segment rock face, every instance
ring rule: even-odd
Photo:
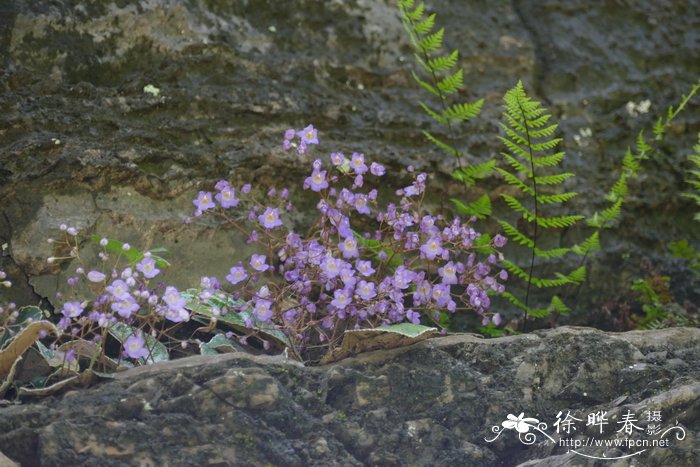
[[[16,300],[26,303],[55,296],[57,268],[49,268],[44,259],[53,253],[45,238],[57,235],[60,222],[75,224],[87,233],[113,237],[143,248],[163,246],[172,250],[170,281],[179,286],[191,286],[193,273],[221,275],[242,255],[240,238],[202,226],[184,228],[182,220],[193,211],[190,201],[198,188],[209,188],[220,178],[251,182],[263,192],[269,185],[299,186],[309,163],[284,154],[278,146],[284,129],[313,123],[322,130],[323,155],[333,150],[360,151],[389,165],[393,183],[398,183],[397,169],[408,161],[435,173],[433,198],[464,195],[460,185],[447,183],[454,163],[424,141],[419,131],[434,124],[417,109],[416,102],[427,97],[411,80],[412,54],[392,0],[314,1],[305,0],[238,2],[151,0],[133,2],[15,1],[0,5],[0,93],[0,178],[2,263],[23,295]],[[651,122],[650,114],[633,117],[624,110],[627,102],[651,99],[654,115],[676,100],[700,74],[700,10],[673,1],[635,2],[567,0],[471,2],[440,0],[429,3],[446,29],[446,45],[460,50],[468,99],[486,98],[484,116],[466,127],[459,142],[469,161],[483,161],[501,152],[496,125],[503,93],[521,77],[530,91],[549,105],[564,131],[568,168],[580,174],[571,188],[586,194],[573,203],[577,214],[599,208],[624,151],[639,129]],[[608,252],[597,271],[625,265],[620,276],[636,271],[642,256],[661,257],[669,240],[699,240],[691,227],[691,204],[676,195],[682,188],[683,159],[700,127],[697,115],[688,114],[674,127],[663,157],[650,162],[641,186],[634,186],[620,229],[603,239]],[[593,274],[580,303],[616,293],[618,287],[603,274]],[[680,264],[669,268],[682,299],[697,300],[697,284]],[[149,84],[161,90],[158,96],[143,90]]]
[[[508,466],[523,465],[633,465],[662,466],[700,465],[700,329],[681,329],[613,334],[587,329],[562,327],[555,330],[487,341],[467,334],[428,340],[410,347],[364,354],[328,366],[306,367],[275,357],[254,357],[241,354],[190,358],[134,369],[118,375],[116,380],[56,397],[0,409],[0,451],[22,465],[281,465],[289,466],[412,465]],[[582,440],[647,440],[667,438],[669,447],[641,448],[579,447],[574,454],[565,444]],[[587,414],[606,411],[602,435],[597,425],[586,426]],[[583,457],[621,457],[644,450],[639,454],[612,463]],[[534,441],[530,446],[523,443],[530,435],[516,431],[529,422]],[[564,433],[566,414],[578,418],[570,434]],[[626,435],[623,420],[633,418],[635,427]],[[548,425],[537,432],[531,417]],[[654,435],[645,433],[651,424],[660,427]],[[517,428],[513,421],[522,412],[525,418]],[[510,430],[501,422],[511,420]],[[648,422],[650,415],[660,420]]]

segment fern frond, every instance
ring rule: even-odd
[[[423,51],[428,52],[435,51],[439,50],[442,46],[445,29],[441,28],[436,32],[428,35],[419,40],[418,47]]]
[[[459,57],[459,53],[456,49],[455,51],[451,52],[449,56],[442,56],[433,58],[429,60],[427,64],[431,70],[438,72],[447,70],[452,68],[456,66]],[[433,17],[436,15],[432,15]]]
[[[438,89],[437,89],[429,83],[423,80],[414,72],[412,74],[414,81],[415,81],[425,89],[435,96],[440,97],[441,95]]]
[[[533,157],[533,162],[536,167],[551,167],[559,165],[565,156],[565,152],[560,152],[547,156],[537,157]]]
[[[537,217],[536,222],[540,227],[547,228],[564,228],[572,226],[581,220],[585,219],[585,216],[581,215],[570,215],[566,216],[540,217]]]
[[[562,173],[560,174],[556,174],[540,176],[534,177],[534,181],[539,185],[557,185],[562,183],[572,177],[576,175],[572,173]]]
[[[441,80],[437,82],[437,88],[443,92],[447,94],[452,94],[456,92],[463,87],[463,70],[459,69],[458,71],[450,75],[448,75]]]
[[[593,251],[597,251],[601,249],[599,238],[599,232],[595,231],[592,235],[579,244],[575,245],[571,248],[573,252],[583,257]]]
[[[452,121],[465,121],[478,115],[481,111],[485,99],[480,99],[472,103],[460,103],[449,106],[443,113],[444,117]]]
[[[414,24],[415,31],[422,35],[428,35],[432,30],[435,24],[436,14],[432,13],[427,17],[419,21]]]
[[[466,204],[456,199],[451,199],[459,211],[468,215],[473,216],[479,219],[486,219],[492,214],[492,207],[489,195],[485,194],[475,201]]]
[[[579,194],[575,192],[568,192],[566,193],[557,194],[549,195],[545,195],[539,194],[538,197],[539,202],[544,204],[563,203],[568,201],[572,199]]]
[[[541,278],[529,275],[529,273],[511,261],[505,260],[503,262],[504,266],[509,273],[539,288],[547,288],[558,287],[569,284],[579,284],[586,280],[586,270],[584,266],[578,268],[567,275],[556,273],[554,278]]]
[[[427,114],[440,123],[446,124],[447,123],[447,119],[424,103],[423,102],[419,102],[418,104],[426,113]]]
[[[453,178],[462,182],[470,186],[476,184],[477,180],[487,178],[495,170],[496,162],[495,158],[481,164],[472,165],[455,170],[452,174]]]
[[[460,153],[453,147],[447,143],[439,139],[433,135],[429,132],[424,130],[422,133],[424,137],[447,152],[448,152],[456,157],[460,157]]]

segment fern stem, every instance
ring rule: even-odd
[[[443,92],[438,85],[439,80],[434,69],[430,66],[430,73],[433,85],[434,85],[439,97],[441,106],[444,114],[447,112],[448,108],[446,102],[446,98]],[[415,29],[415,23],[409,16],[404,14],[404,16],[414,31],[418,40],[416,43],[420,43],[420,40],[424,37]],[[448,134],[450,141],[455,141],[455,131],[449,118],[447,118],[446,123],[448,130]],[[462,164],[461,160],[462,156],[462,152],[455,148],[457,155],[455,155],[460,169],[462,168]],[[425,48],[421,48],[421,52],[426,63],[429,63],[430,57]]]
[[[529,126],[525,111],[521,104],[520,99],[518,99],[518,106],[523,117],[523,124],[524,124],[528,150],[532,174],[534,197],[534,214],[535,216],[533,240],[533,246],[531,256],[531,263],[528,275],[527,287],[525,299],[525,305],[523,325],[524,331],[527,331],[527,308],[529,305],[529,297],[532,283],[537,245],[538,227],[537,219],[539,219],[538,210],[538,191],[534,160],[534,155],[532,149]]]

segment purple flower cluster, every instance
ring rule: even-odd
[[[281,200],[277,200],[278,206],[257,204],[234,220],[232,216],[222,216],[238,230],[248,232],[249,241],[277,254],[256,254],[232,267],[226,277],[236,297],[243,298],[257,320],[278,325],[300,349],[317,342],[337,343],[342,329],[371,327],[400,322],[438,322],[441,312],[474,311],[489,322],[490,293],[502,293],[507,274],[495,265],[501,257],[496,249],[505,245],[505,239],[497,235],[491,242],[492,253],[481,259],[477,255],[474,248],[481,235],[471,226],[475,220],[448,219],[424,213],[423,202],[428,177],[426,173],[413,174],[409,185],[397,191],[398,201],[380,209],[377,189],[364,186],[387,173],[385,167],[356,152],[347,157],[343,153],[333,152],[326,164],[320,158],[313,161],[310,174],[303,182],[303,188],[318,194],[318,219],[312,231],[302,236],[287,228],[280,218]],[[306,153],[310,144],[318,144],[317,131],[310,125],[301,131],[287,130],[283,147]],[[216,199],[223,209],[230,207],[221,202],[220,197],[201,192],[195,203],[200,213],[211,208],[201,200]],[[220,181],[217,189],[230,188],[227,182]],[[284,196],[285,211],[293,208]],[[302,139],[298,144],[292,142],[295,137]]]
[[[145,253],[141,259],[132,266],[120,268],[103,266],[101,270],[92,269],[86,272],[83,266],[77,268],[74,276],[68,278],[66,283],[73,288],[71,298],[63,297],[63,304],[60,310],[61,318],[57,324],[60,329],[69,330],[72,335],[81,334],[101,334],[101,330],[106,329],[118,322],[126,323],[136,328],[145,324],[164,320],[174,324],[190,320],[190,312],[185,308],[186,302],[176,287],[159,284],[154,285],[149,282],[161,273],[156,260],[149,253]],[[133,336],[124,342],[124,354],[131,358],[142,354],[142,347],[135,345],[144,340],[139,336]],[[78,288],[82,282],[95,292],[93,300],[81,300],[76,298],[80,295]],[[107,247],[109,243],[107,239],[101,239],[100,244],[103,248],[99,255],[104,264],[109,257]],[[128,244],[123,244],[121,250],[129,251]],[[214,281],[212,288],[219,288],[218,282]],[[65,228],[66,232],[71,236],[71,228]]]

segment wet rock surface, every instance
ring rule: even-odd
[[[409,347],[363,354],[328,366],[307,367],[276,357],[255,357],[236,353],[214,357],[192,357],[131,370],[118,374],[115,380],[50,398],[0,408],[0,451],[14,461],[26,465],[448,465],[479,466],[552,465],[610,465],[608,461],[591,460],[571,452],[559,440],[595,438],[602,440],[659,438],[634,429],[632,435],[617,432],[626,413],[635,413],[639,428],[648,428],[645,411],[659,411],[662,427],[678,426],[686,432],[682,441],[669,434],[669,447],[651,449],[613,465],[699,465],[700,455],[696,437],[700,429],[700,330],[687,328],[618,334],[580,328],[567,327],[520,336],[487,340],[470,335],[455,335],[426,341]],[[504,430],[494,442],[491,428],[521,413],[549,424],[544,430],[555,442],[536,432],[537,442],[528,446],[519,441],[516,430]],[[557,434],[553,423],[560,411],[580,419],[576,432]],[[619,457],[641,449],[579,448],[580,453],[593,456]],[[586,427],[586,414],[604,411],[609,423],[599,435],[597,426]]]
[[[391,183],[400,184],[397,169],[408,162],[432,171],[435,200],[462,194],[459,185],[446,183],[454,163],[424,141],[419,131],[434,124],[417,110],[416,101],[427,98],[411,80],[412,54],[392,1],[234,1],[49,2],[22,0],[1,5],[0,142],[0,246],[4,243],[2,265],[20,286],[17,301],[32,302],[55,295],[57,268],[49,268],[44,259],[54,253],[44,239],[57,235],[60,222],[76,224],[88,233],[118,238],[144,248],[163,246],[172,250],[174,265],[167,279],[179,286],[192,286],[192,273],[220,274],[245,252],[238,237],[203,226],[183,228],[183,219],[192,212],[191,196],[221,177],[262,187],[299,184],[310,162],[283,153],[278,145],[283,129],[312,122],[322,130],[323,153],[337,149],[361,151],[391,167]],[[446,29],[445,44],[461,51],[468,99],[486,98],[484,114],[465,129],[459,142],[469,161],[483,161],[498,154],[497,123],[503,93],[520,78],[554,113],[564,130],[567,168],[580,173],[572,188],[584,193],[573,207],[587,214],[599,206],[625,149],[637,131],[652,120],[649,114],[633,118],[625,112],[625,103],[651,98],[655,115],[678,98],[700,74],[700,10],[678,2],[494,1],[468,3],[440,0],[430,5]],[[604,239],[607,253],[594,266],[591,281],[578,300],[583,304],[616,294],[616,281],[600,280],[606,270],[624,279],[637,273],[640,259],[648,256],[672,275],[681,299],[698,300],[697,283],[682,265],[664,260],[668,240],[699,240],[692,227],[690,202],[681,198],[684,156],[700,126],[697,112],[678,121],[659,159],[650,161],[641,181],[635,184],[620,228]],[[593,132],[578,143],[572,138],[586,127]],[[149,83],[160,90],[159,95],[143,92]],[[561,242],[575,239],[565,232]]]

